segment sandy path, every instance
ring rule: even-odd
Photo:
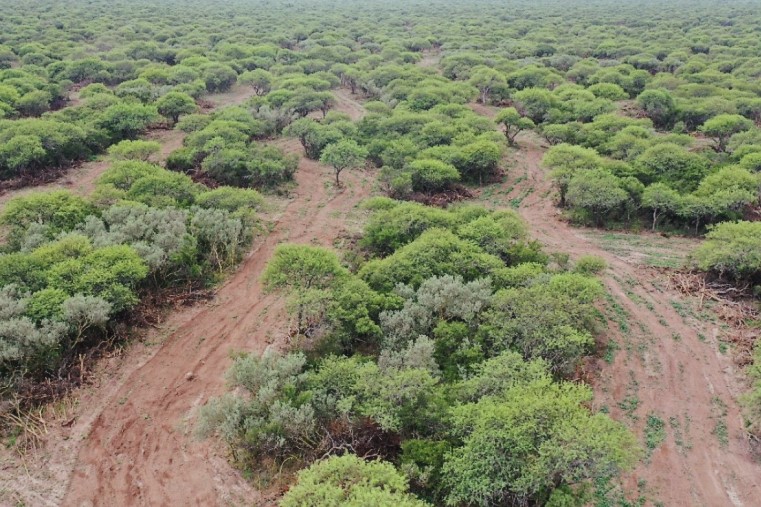
[[[645,480],[646,496],[669,506],[759,506],[761,466],[753,457],[744,433],[737,397],[743,388],[742,377],[729,356],[719,353],[720,324],[690,310],[693,302],[666,288],[658,273],[627,257],[621,257],[602,248],[582,229],[572,227],[560,219],[553,202],[554,191],[541,161],[545,150],[535,133],[519,135],[520,150],[516,152],[504,189],[502,203],[519,198],[518,210],[530,225],[534,237],[550,251],[567,252],[574,258],[589,254],[604,257],[609,267],[602,281],[621,309],[625,324],[610,322],[606,335],[617,341],[620,348],[611,364],[598,360],[600,370],[595,385],[597,406],[606,406],[612,415],[634,429],[644,442],[644,429],[651,414],[665,422],[666,438],[627,480],[630,492],[636,491],[640,480]],[[474,111],[493,117],[494,108],[472,104]],[[726,425],[726,442],[720,442],[717,429],[722,424]]]
[[[345,231],[357,204],[369,195],[372,179],[363,172],[349,172],[343,176],[344,188],[337,192],[329,185],[331,169],[302,157],[296,176],[297,189],[277,218],[270,233],[258,242],[241,267],[218,291],[212,302],[174,315],[161,328],[170,332],[164,343],[109,394],[79,451],[75,468],[61,505],[123,505],[128,506],[262,504],[268,501],[249,485],[227,462],[216,443],[195,441],[190,434],[196,410],[210,397],[224,392],[224,374],[230,365],[230,352],[238,350],[261,352],[268,346],[281,347],[285,341],[287,322],[282,297],[264,294],[259,279],[277,244],[285,242],[317,244],[330,247]],[[337,97],[342,109],[355,111],[352,118],[359,118],[363,112],[360,104]],[[292,152],[302,152],[296,140],[278,140],[277,144]]]
[[[440,74],[440,69],[438,69],[439,64],[441,59],[441,54],[440,49],[429,49],[421,52],[422,57],[417,63],[420,67],[427,68],[435,68]]]
[[[364,106],[356,100],[348,89],[341,88],[333,91],[333,93],[336,98],[336,103],[335,110],[346,114],[350,117],[352,121],[357,121],[362,118],[365,112]]]
[[[282,242],[316,243],[329,247],[342,232],[345,214],[370,193],[363,173],[346,174],[346,189],[336,193],[323,185],[329,178],[329,169],[303,158],[296,177],[298,185],[295,197],[289,201],[271,233],[259,243],[233,277],[221,287],[212,303],[174,316],[163,327],[176,329],[152,358],[131,374],[94,422],[90,433],[82,447],[63,505],[214,505],[243,493],[238,499],[250,503],[258,498],[256,493],[216,455],[214,443],[193,441],[188,423],[201,403],[224,390],[224,373],[230,365],[230,351],[241,350],[261,352],[271,343],[282,344],[286,330],[283,304],[279,297],[263,294],[259,278],[275,247]],[[193,372],[193,380],[186,380],[187,372]]]

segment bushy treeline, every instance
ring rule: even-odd
[[[0,120],[0,178],[6,179],[23,176],[32,177],[51,169],[63,167],[73,162],[84,160],[119,141],[135,139],[160,120],[160,114],[177,115],[195,110],[195,102],[189,97],[182,95],[186,100],[184,109],[179,113],[161,108],[162,100],[145,104],[133,98],[121,98],[107,90],[94,90],[92,95],[88,94],[81,105],[46,114],[42,118],[10,119]]]
[[[303,465],[331,455],[300,474],[299,482],[283,497],[282,505],[334,505],[322,493],[337,501],[360,506],[359,497],[383,505],[493,505],[541,503],[579,505],[589,497],[588,481],[628,469],[637,455],[636,444],[626,429],[606,416],[590,412],[591,389],[569,381],[580,360],[594,348],[596,303],[604,293],[600,283],[588,273],[587,264],[570,271],[552,262],[528,236],[525,224],[513,211],[490,212],[474,205],[443,210],[378,197],[367,204],[372,213],[360,245],[366,259],[357,269],[347,269],[333,251],[313,246],[280,245],[262,278],[267,288],[285,293],[303,351],[238,356],[228,375],[230,384],[246,394],[228,394],[209,403],[202,412],[200,431],[222,435],[243,465],[261,471],[268,466]],[[351,455],[382,458],[396,465],[359,461]]]
[[[126,317],[144,295],[167,288],[191,285],[200,288],[215,280],[218,274],[238,262],[253,237],[256,218],[255,211],[262,203],[262,198],[253,190],[220,187],[212,190],[192,182],[190,178],[144,162],[126,161],[116,163],[102,175],[92,198],[86,199],[64,191],[32,194],[9,201],[0,216],[7,237],[0,259],[0,374],[6,389],[13,390],[15,383],[27,378],[38,379],[55,374],[72,360],[73,355],[99,343],[113,331],[113,325]]]
[[[725,142],[727,147],[720,153],[696,149],[692,138],[682,134],[659,134],[647,120],[634,120],[612,115],[603,115],[582,126],[566,131],[567,136],[555,135],[551,142],[563,141],[549,148],[543,160],[558,188],[561,206],[569,207],[575,219],[601,225],[606,222],[635,224],[644,223],[653,229],[666,222],[673,229],[683,228],[699,233],[703,227],[712,223],[742,218],[747,209],[758,204],[761,185],[757,168],[759,131],[735,117],[717,117],[706,122],[703,128],[706,133],[712,132],[714,122],[739,122],[740,128],[731,127]]]
[[[186,172],[199,171],[222,184],[243,187],[270,188],[291,180],[297,168],[298,162],[298,155],[286,155],[281,149],[255,141],[265,137],[274,130],[273,124],[256,119],[247,109],[240,107],[229,107],[209,115],[187,115],[176,126],[188,134],[183,141],[183,147],[171,153],[166,162],[167,168],[177,171]]]

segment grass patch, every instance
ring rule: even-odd
[[[617,341],[611,339],[608,343],[604,354],[603,358],[608,364],[612,364],[614,362],[617,351],[620,350],[620,346]]]
[[[727,407],[721,398],[714,396],[711,401],[712,409],[711,408],[712,417],[715,421],[714,427],[712,433],[718,440],[722,447],[726,447],[729,442],[728,428],[726,420],[727,412]]]
[[[651,412],[647,417],[644,433],[646,450],[646,459],[649,461],[653,451],[663,443],[666,437],[666,425],[664,421]]]

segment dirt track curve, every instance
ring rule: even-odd
[[[316,243],[328,247],[343,231],[344,213],[353,209],[359,201],[368,195],[368,187],[361,172],[346,174],[346,188],[338,192],[326,189],[324,183],[330,179],[328,169],[303,158],[296,176],[298,186],[294,197],[277,220],[273,230],[255,248],[232,278],[222,286],[211,304],[175,315],[164,327],[177,327],[155,355],[129,377],[94,422],[90,433],[82,447],[63,505],[121,505],[125,506],[216,505],[232,492],[245,492],[248,504],[257,498],[255,492],[213,454],[213,445],[193,441],[188,424],[198,407],[210,397],[222,393],[224,384],[223,375],[230,365],[230,352],[237,350],[261,352],[271,343],[280,344],[285,335],[283,302],[279,297],[263,293],[259,279],[275,247],[282,242]]]
[[[307,243],[329,246],[345,231],[346,218],[370,192],[370,179],[362,172],[349,172],[344,175],[344,187],[337,191],[329,185],[331,169],[302,157],[295,178],[298,186],[275,222],[271,232],[261,239],[239,269],[220,289],[211,304],[176,314],[162,327],[174,330],[155,354],[129,376],[94,421],[90,432],[79,453],[76,466],[62,505],[174,506],[181,505],[261,504],[267,502],[229,466],[212,443],[193,441],[190,424],[198,408],[210,397],[224,392],[224,372],[230,367],[230,351],[262,352],[267,346],[282,346],[286,336],[284,306],[281,297],[263,294],[260,277],[276,246],[285,242]],[[361,105],[338,96],[339,110],[346,111],[355,119],[362,115]],[[297,140],[281,140],[279,144],[289,151],[302,152]]]
[[[644,480],[646,496],[667,506],[748,507],[761,505],[761,465],[754,458],[744,432],[737,399],[742,389],[742,375],[733,364],[731,357],[720,353],[717,338],[720,334],[719,323],[689,315],[683,309],[692,305],[683,296],[666,288],[657,272],[602,248],[582,230],[561,221],[553,202],[554,191],[540,160],[546,150],[534,133],[519,135],[520,149],[514,153],[513,166],[503,187],[510,190],[501,198],[503,203],[519,198],[518,210],[530,226],[533,236],[550,251],[565,252],[576,258],[582,255],[596,255],[605,259],[609,267],[603,278],[606,288],[623,310],[629,328],[624,333],[618,323],[611,322],[607,334],[621,345],[611,365],[601,360],[595,385],[597,406],[606,406],[615,418],[634,428],[644,443],[643,431],[650,414],[665,422],[666,438],[628,479],[628,491],[637,491],[639,481]],[[472,103],[474,111],[492,117],[496,110]],[[726,424],[726,441],[722,442],[717,429]]]
[[[45,450],[21,461],[0,455],[0,469],[8,472],[0,480],[0,505],[21,503],[38,506],[89,506],[266,505],[268,501],[228,464],[224,450],[214,443],[197,441],[191,434],[193,415],[209,397],[224,392],[224,377],[233,351],[262,351],[269,346],[279,347],[285,343],[287,320],[282,298],[263,294],[259,278],[276,245],[287,241],[329,246],[353,224],[356,205],[370,194],[373,178],[363,171],[343,172],[341,190],[333,188],[331,169],[302,157],[295,177],[296,185],[288,199],[278,199],[269,222],[270,232],[260,237],[240,267],[218,290],[212,301],[174,313],[144,340],[132,344],[126,353],[103,362],[98,384],[82,390],[49,427]],[[85,164],[64,179],[35,189],[69,188],[84,195],[92,190],[95,180],[109,165],[107,159]],[[183,133],[170,130],[154,130],[146,136],[162,143],[159,161],[182,143]],[[252,91],[238,86],[228,93],[212,96],[209,101],[215,107],[243,103]],[[336,92],[336,109],[357,120],[365,111],[348,93]],[[281,139],[274,142],[287,151],[304,155],[297,140]],[[8,193],[8,198],[28,192],[24,190]]]

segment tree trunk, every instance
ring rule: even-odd
[[[340,184],[339,177],[341,170],[339,169],[335,169],[335,183],[337,187],[338,187],[342,186]]]
[[[657,208],[654,208],[653,213],[653,217],[652,230],[654,231],[656,230],[657,214]]]

